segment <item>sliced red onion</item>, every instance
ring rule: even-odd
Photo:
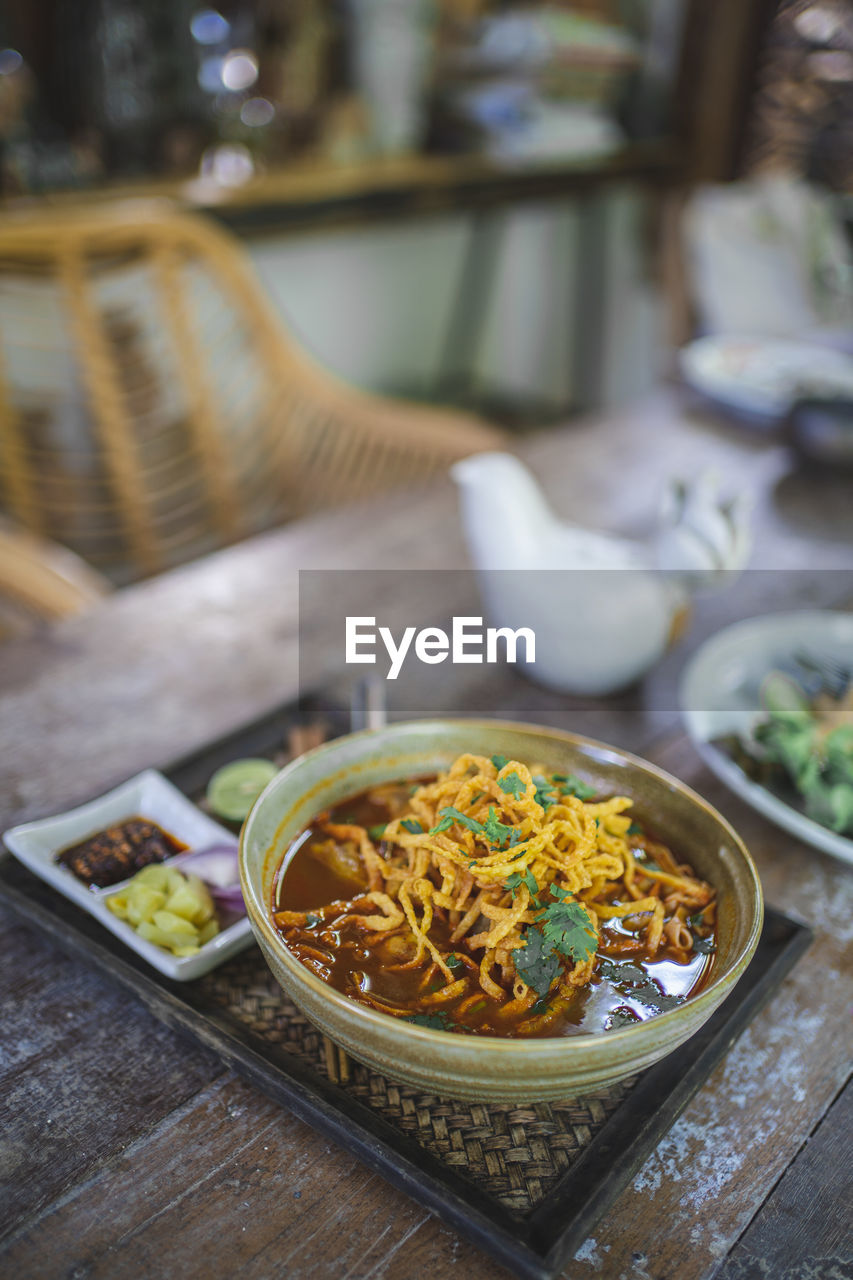
[[[218,888],[214,886],[210,886],[211,895],[218,906],[225,910],[240,913],[245,913],[245,905],[239,884],[225,888]]]
[[[238,853],[238,842],[221,841],[207,846],[191,850],[176,860],[179,870],[195,873],[207,886],[216,904],[223,912],[239,915],[245,914],[245,906],[239,882]]]
[[[180,857],[178,864],[180,870],[190,870],[206,883],[215,897],[222,893],[227,894],[235,892],[242,905],[239,885],[238,848],[237,842],[227,842],[223,841],[192,850]]]

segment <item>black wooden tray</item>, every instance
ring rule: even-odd
[[[6,855],[0,861],[0,892],[11,907],[44,930],[60,947],[93,963],[139,998],[157,1017],[214,1049],[224,1061],[297,1115],[368,1164],[521,1277],[549,1280],[558,1274],[813,938],[809,929],[769,908],[754,961],[725,1003],[688,1043],[635,1079],[586,1097],[555,1104],[484,1106],[423,1095],[354,1064],[341,1074],[323,1039],[279,991],[255,946],[195,983],[174,983],[158,974],[84,912]],[[294,724],[324,721],[329,734],[346,729],[346,717],[335,708],[315,702],[281,709],[163,771],[189,795],[199,796],[213,770],[232,758],[278,752]]]

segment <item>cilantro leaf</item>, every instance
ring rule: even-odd
[[[458,969],[464,966],[464,962],[461,957],[452,952],[446,959],[447,966],[454,972]]]
[[[439,811],[441,816],[444,820],[450,819],[449,826],[454,822],[477,834],[483,834],[485,830],[483,824],[463,813],[453,806],[448,806]],[[446,830],[447,826],[440,829]]]
[[[415,819],[407,818],[402,821],[401,825],[406,831],[412,834],[419,834],[423,833],[424,829],[421,823]]]
[[[511,772],[504,777],[500,782],[500,786],[503,791],[517,798],[526,793],[526,786],[520,777],[516,772]]]
[[[540,904],[536,896],[539,890],[537,882],[529,866],[523,873],[515,872],[510,875],[505,883],[505,888],[512,891],[513,898],[518,897],[518,892],[523,884],[527,887],[534,905],[538,907]]]
[[[664,1012],[672,1009],[683,1003],[684,997],[664,993],[656,981],[649,976],[641,966],[633,962],[615,962],[605,957],[599,957],[598,972],[600,976],[628,994],[640,1003],[659,1012]]]
[[[518,975],[541,996],[547,995],[550,985],[562,968],[564,957],[578,964],[587,961],[595,952],[597,939],[591,918],[581,904],[575,901],[570,893],[552,884],[551,893],[556,900],[543,909],[539,900],[534,898],[533,903],[539,910],[534,927],[528,928],[525,934],[526,947],[513,951],[513,958]],[[513,873],[505,884],[509,888],[525,883],[532,893],[531,883],[539,889],[528,867],[524,875]]]
[[[306,924],[310,929],[321,923],[323,918],[321,914],[311,912],[306,913]]]
[[[524,877],[521,873],[515,872],[510,875],[506,881],[504,887],[512,892],[513,897],[517,896],[517,892],[524,882]]]
[[[528,1011],[528,1016],[539,1016],[547,1012],[549,1005],[547,997],[542,997],[538,998]]]
[[[552,782],[547,778],[542,775],[536,775],[532,777],[536,788],[534,796],[534,800],[544,809],[546,809],[555,803],[558,794]]]
[[[443,1010],[438,1012],[426,1014],[418,1014],[406,1017],[402,1019],[415,1025],[437,1030],[445,1031],[449,1031],[453,1030],[453,1025],[450,1021],[448,1015]]]
[[[702,938],[696,935],[693,935],[692,947],[695,952],[706,955],[716,953],[716,946],[712,938]]]
[[[694,931],[703,925],[704,921],[704,910],[700,910],[687,918],[687,923],[690,929]]]
[[[502,823],[498,820],[496,811],[494,806],[490,805],[487,822],[479,828],[490,843],[502,847],[511,837],[513,830],[511,826]]]
[[[573,900],[564,900],[549,904],[537,919],[537,925],[541,928],[545,942],[561,955],[571,959],[576,963],[584,963],[595,953],[597,942],[596,934],[590,916],[581,904]]]
[[[509,762],[508,757],[499,754],[491,755],[491,761],[498,772],[500,772]]]
[[[625,962],[615,962],[607,957],[601,956],[598,962],[598,972],[605,980],[631,987],[646,982],[648,975],[640,966],[631,961]]]
[[[524,881],[530,894],[532,902],[538,907],[540,904],[537,897],[539,887],[535,878],[529,867],[524,871]]]
[[[615,1007],[606,1018],[604,1027],[605,1031],[617,1030],[627,1026],[633,1025],[642,1021],[639,1015],[627,1005]]]
[[[447,830],[455,823],[466,828],[475,834],[484,836],[490,843],[499,847],[509,847],[508,842],[516,843],[512,839],[515,829],[499,821],[495,807],[490,805],[488,818],[485,824],[478,822],[451,805],[440,810],[440,822],[430,830],[430,834],[436,834]]]
[[[627,830],[627,835],[644,835],[644,828],[638,823],[632,820]]]
[[[660,1012],[666,1012],[676,1008],[683,1003],[685,997],[680,995],[672,995],[661,992],[659,987],[649,979],[649,985],[634,993],[637,999],[642,1003]]]
[[[589,800],[597,794],[597,789],[579,778],[573,774],[553,774],[553,781],[560,784],[560,790],[575,796],[583,801]]]
[[[521,832],[519,828],[514,828],[508,842],[507,848],[512,848],[520,842],[521,838]],[[522,856],[520,851],[519,853],[514,855],[514,857]]]
[[[525,937],[525,946],[515,949],[512,953],[516,971],[521,979],[541,997],[547,996],[553,982],[560,972],[562,967],[559,957],[546,943],[541,932],[535,928],[528,928]]]
[[[387,823],[380,824],[377,824],[368,828],[368,834],[372,840],[381,840],[384,835]]]

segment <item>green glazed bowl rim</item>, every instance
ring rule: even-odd
[[[654,764],[622,748],[572,732],[524,722],[460,717],[401,721],[336,737],[290,761],[257,797],[239,835],[239,872],[245,905],[252,926],[299,983],[303,983],[356,1024],[385,1035],[396,1031],[413,1042],[441,1046],[449,1063],[456,1052],[469,1051],[473,1041],[485,1051],[530,1059],[588,1057],[594,1061],[611,1057],[612,1046],[640,1046],[641,1037],[647,1041],[664,1025],[671,1027],[689,1011],[694,1014],[708,1005],[708,1017],[719,1004],[721,982],[729,989],[741,978],[757,947],[763,923],[763,896],[758,872],[742,839],[718,810],[685,783]],[[747,908],[753,919],[745,945],[725,972],[713,977],[696,996],[690,997],[681,1005],[644,1022],[604,1034],[515,1039],[506,1037],[453,1035],[445,1031],[423,1027],[383,1013],[346,996],[321,980],[290,953],[268,916],[267,906],[248,866],[248,840],[252,825],[268,796],[310,763],[339,752],[342,744],[375,742],[379,736],[404,739],[410,733],[436,732],[460,729],[519,732],[565,743],[649,774],[676,791],[715,820],[725,833],[748,874],[753,894]]]

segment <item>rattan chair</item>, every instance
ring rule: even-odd
[[[0,526],[0,640],[30,630],[43,621],[51,622],[85,611],[94,605],[110,591],[109,582],[69,550],[23,532],[3,522]]]
[[[0,504],[23,528],[69,546],[118,582],[150,574],[307,512],[422,481],[466,454],[495,446],[501,435],[471,416],[386,399],[348,386],[312,361],[285,330],[236,241],[206,219],[151,201],[0,220]]]

